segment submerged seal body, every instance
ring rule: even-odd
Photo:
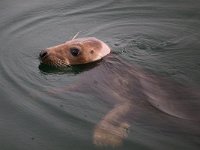
[[[200,110],[200,99],[199,90],[194,90],[185,86],[143,70],[143,69],[127,62],[115,55],[109,55],[110,49],[105,43],[95,38],[82,38],[78,39],[74,39],[60,45],[48,48],[40,53],[40,58],[42,63],[58,67],[62,67],[70,65],[84,64],[96,61],[103,58],[104,56],[108,55],[100,64],[85,72],[81,73],[78,83],[71,86],[67,86],[63,91],[71,91],[73,90],[91,94],[109,103],[111,108],[99,122],[94,129],[93,140],[94,144],[99,145],[105,145],[118,146],[122,144],[124,139],[128,136],[128,131],[133,121],[137,118],[143,118],[146,116],[155,122],[155,125],[169,128],[170,124],[174,124],[173,131],[180,130],[186,132],[187,130],[191,132],[190,125],[192,126],[192,131],[194,127],[196,127],[192,134],[200,135],[199,126],[200,120],[199,116]],[[184,126],[187,121],[188,126]],[[159,120],[164,117],[166,119]],[[178,118],[177,120],[173,118]]]

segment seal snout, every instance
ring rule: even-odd
[[[41,51],[39,55],[40,59],[42,60],[47,57],[48,51],[45,49]]]

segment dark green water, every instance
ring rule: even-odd
[[[75,83],[83,73],[79,71],[80,67],[75,72],[70,69],[66,71],[40,70],[38,56],[41,49],[58,44],[70,39],[80,30],[80,37],[93,36],[105,41],[120,57],[132,63],[155,72],[161,76],[164,75],[176,81],[195,88],[199,90],[200,82],[200,1],[196,0],[112,0],[102,1],[80,0],[0,0],[0,100],[0,150],[78,150],[85,149],[89,150],[98,149],[112,149],[109,147],[99,147],[94,145],[92,141],[94,127],[110,108],[109,102],[101,101],[101,97],[96,97],[95,93],[67,92],[69,93],[48,94],[53,89],[63,87]],[[168,121],[163,112],[146,112],[145,106],[138,109],[141,116],[133,121],[128,137],[122,146],[114,149],[131,150],[161,150],[195,150],[200,149],[200,133],[194,131],[199,131],[198,126],[191,122],[176,118],[172,121]],[[185,126],[179,130],[174,122],[179,122]],[[200,106],[200,99],[196,105]]]

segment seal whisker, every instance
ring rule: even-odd
[[[80,31],[76,33],[71,40],[73,40],[79,35]]]

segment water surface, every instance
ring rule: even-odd
[[[82,68],[62,70],[40,70],[38,55],[41,49],[58,44],[70,39],[79,31],[81,31],[79,37],[94,36],[106,42],[118,56],[131,63],[136,64],[161,76],[166,76],[172,80],[199,89],[200,83],[200,41],[200,32],[199,28],[200,24],[200,3],[195,0],[158,0],[126,0],[122,1],[116,0],[101,1],[85,0],[62,0],[58,1],[48,0],[16,0],[10,1],[2,0],[0,3],[0,75],[0,130],[1,134],[0,141],[0,146],[2,150],[42,150],[69,149],[73,150],[86,149],[111,149],[103,147],[96,147],[92,141],[94,127],[111,107],[109,102],[105,101],[91,93],[72,92],[53,94],[48,93],[53,89],[58,88],[73,84],[80,78],[84,72]],[[151,112],[146,112],[146,107],[139,109],[140,117],[134,120],[127,139],[124,141],[124,145],[115,149],[142,149],[146,150],[151,149],[175,149],[173,150],[186,149],[197,150],[200,146],[199,133],[194,133],[196,130],[196,125],[184,120],[176,118],[171,122],[164,118],[163,112],[152,112],[155,117],[151,117]],[[176,130],[174,122],[179,122],[185,125],[187,130]],[[89,66],[89,71],[97,66]]]

